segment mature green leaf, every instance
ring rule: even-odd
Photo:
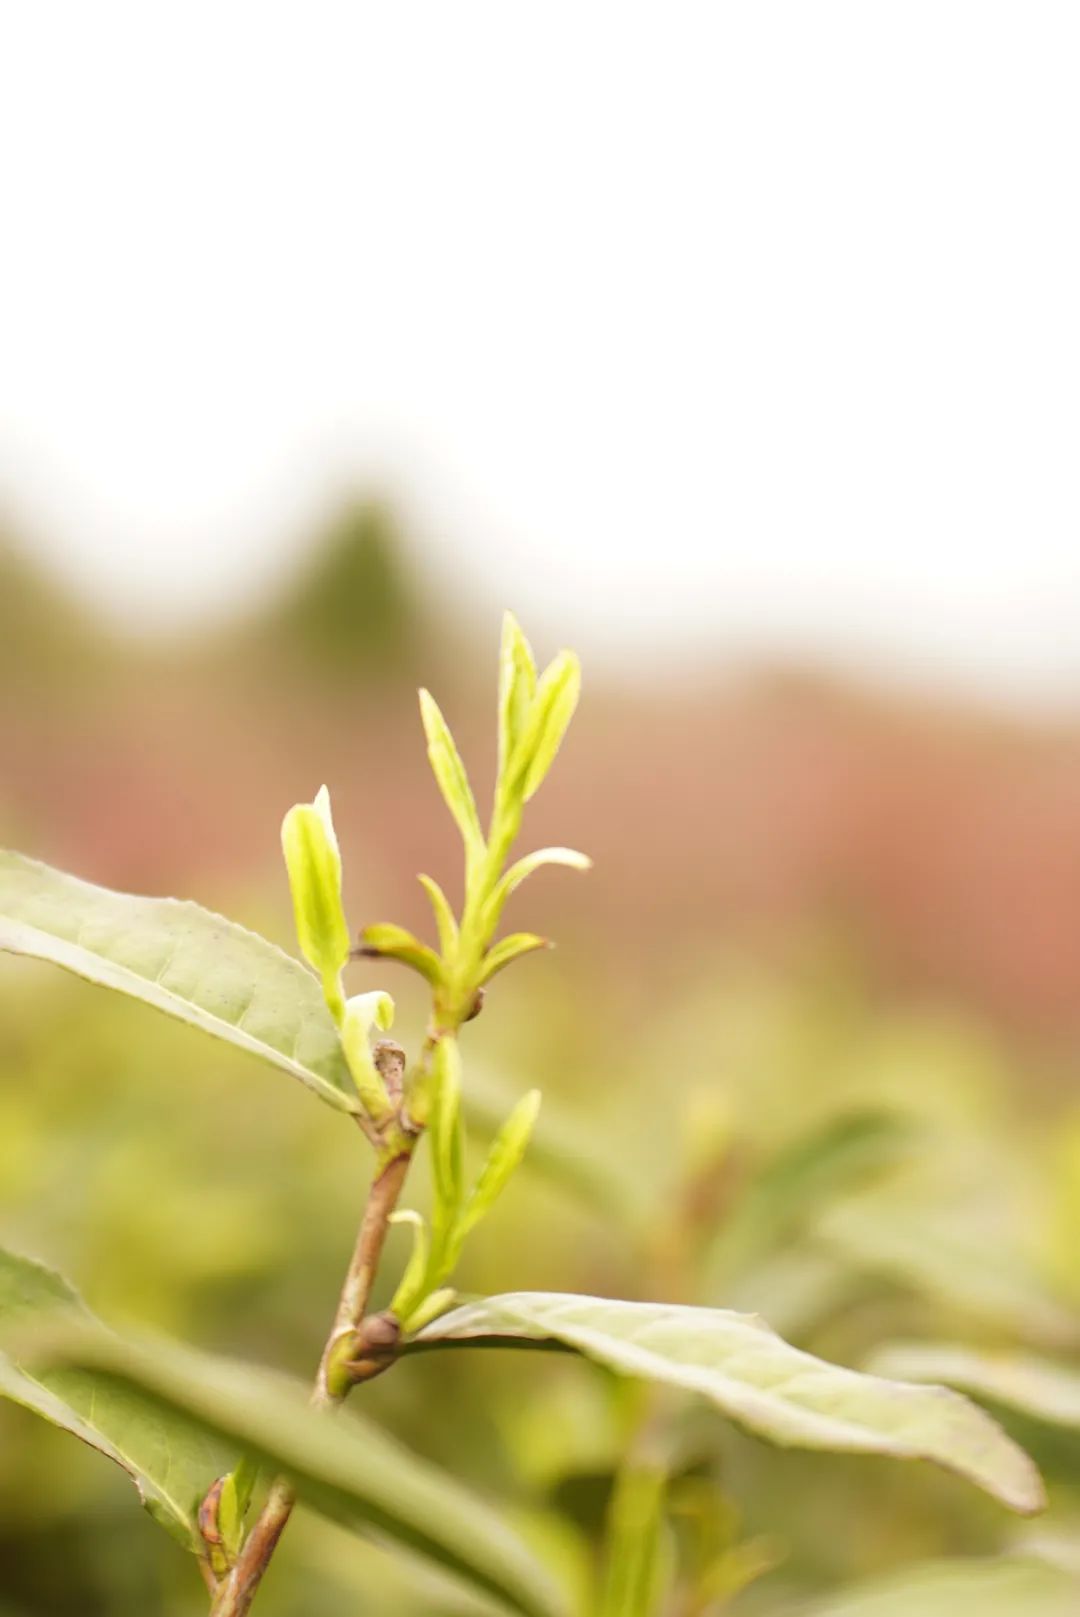
[[[260,1057],[297,1078],[337,1109],[358,1113],[360,1105],[317,981],[301,964],[259,936],[190,902],[123,895],[85,882],[13,852],[0,850],[0,950],[49,961],[102,986],[116,989]]]
[[[984,1412],[951,1390],[885,1380],[826,1363],[788,1345],[758,1318],[718,1310],[617,1301],[568,1294],[514,1293],[472,1303],[440,1318],[417,1337],[415,1347],[466,1345],[567,1347],[618,1371],[698,1392],[746,1428],[781,1445],[927,1459],[970,1479],[1014,1510],[1030,1514],[1044,1505],[1042,1483],[1032,1461]]]
[[[124,1469],[131,1476],[148,1511],[189,1549],[199,1554],[203,1548],[196,1522],[197,1505],[213,1481],[236,1461],[235,1449],[212,1434],[163,1407],[150,1407],[131,1390],[78,1368],[52,1366],[32,1375],[0,1352],[0,1394],[76,1436]],[[25,1330],[35,1319],[66,1314],[87,1322],[90,1318],[76,1293],[59,1275],[32,1260],[0,1249],[0,1329],[6,1338]]]
[[[791,1617],[952,1617],[968,1613],[982,1617],[1074,1617],[1080,1606],[1080,1578],[1036,1558],[1010,1557],[1000,1559],[941,1561],[891,1573],[796,1609]]]
[[[355,1529],[372,1531],[427,1558],[528,1617],[565,1617],[565,1605],[545,1570],[495,1512],[450,1477],[416,1457],[374,1425],[348,1411],[330,1415],[310,1410],[305,1389],[289,1379],[239,1362],[220,1359],[158,1338],[139,1343],[125,1342],[100,1329],[73,1327],[46,1333],[35,1346],[36,1362],[49,1364],[47,1374],[86,1375],[167,1420],[189,1422],[196,1431],[237,1446],[269,1472],[288,1475],[305,1504]]]
[[[1080,1370],[1022,1353],[974,1348],[958,1344],[927,1342],[893,1343],[874,1353],[871,1367],[875,1373],[900,1376],[915,1381],[935,1381],[958,1387],[979,1398],[1006,1405],[1045,1422],[1080,1431]]]

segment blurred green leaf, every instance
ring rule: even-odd
[[[832,1118],[777,1153],[754,1178],[719,1231],[706,1260],[711,1291],[720,1278],[741,1270],[782,1241],[792,1231],[838,1196],[849,1194],[857,1185],[889,1168],[912,1142],[912,1122],[894,1113],[867,1110]]]
[[[235,1450],[219,1438],[163,1407],[150,1408],[129,1389],[77,1368],[56,1366],[31,1375],[0,1353],[0,1394],[75,1436],[120,1466],[133,1480],[148,1512],[190,1551],[200,1554],[204,1548],[196,1523],[197,1506],[212,1482],[235,1461]],[[90,1318],[77,1294],[59,1275],[34,1261],[0,1249],[0,1330],[7,1336],[23,1330],[35,1319],[64,1313],[89,1322]]]
[[[1027,1514],[1041,1509],[1045,1500],[1040,1477],[1032,1461],[982,1410],[949,1389],[884,1380],[832,1365],[788,1345],[758,1318],[718,1310],[618,1301],[574,1295],[521,1292],[471,1303],[439,1319],[416,1339],[419,1348],[460,1345],[567,1347],[620,1372],[698,1392],[747,1429],[782,1445],[930,1460],[971,1480],[1012,1509]]]
[[[69,1327],[50,1329],[30,1350],[35,1363],[48,1366],[40,1374],[87,1377],[91,1384],[127,1397],[144,1418],[188,1423],[205,1440],[233,1443],[270,1472],[288,1475],[304,1503],[353,1529],[370,1530],[437,1563],[528,1617],[565,1617],[565,1604],[545,1569],[491,1509],[452,1478],[418,1458],[377,1427],[348,1411],[330,1415],[310,1409],[306,1389],[289,1379],[241,1362],[220,1359],[159,1338],[127,1343],[98,1327],[78,1327],[73,1320]]]
[[[669,1558],[663,1555],[664,1505],[668,1478],[661,1465],[632,1460],[621,1469],[616,1479],[607,1516],[604,1571],[599,1604],[599,1617],[654,1617],[660,1608],[666,1577],[670,1572]]]
[[[1080,1369],[1015,1352],[991,1350],[957,1344],[930,1342],[892,1343],[874,1352],[868,1368],[881,1375],[895,1375],[915,1381],[933,1381],[959,1387],[975,1396],[1005,1405],[1052,1424],[1080,1431]]]
[[[952,1219],[947,1211],[922,1208],[907,1197],[867,1196],[829,1208],[815,1226],[815,1233],[828,1248],[864,1272],[885,1276],[939,1301],[954,1312],[962,1312],[1004,1328],[1023,1339],[1062,1347],[1080,1340],[1080,1319],[1050,1294],[1020,1254],[969,1225],[961,1208]]]
[[[942,1562],[907,1568],[797,1609],[792,1617],[952,1617],[969,1612],[980,1617],[1074,1617],[1080,1606],[1080,1579],[1036,1559],[1012,1557],[995,1560]]]
[[[304,967],[263,938],[191,902],[126,895],[97,887],[13,852],[0,850],[0,950],[49,961],[94,983],[123,992],[253,1054],[290,1073],[335,1108],[355,1113],[361,1108],[318,983]]]

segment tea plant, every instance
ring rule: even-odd
[[[758,1318],[721,1309],[523,1290],[459,1300],[453,1282],[469,1237],[503,1192],[527,1152],[541,1102],[533,1090],[510,1108],[473,1183],[465,1175],[462,1042],[498,973],[547,941],[528,931],[499,936],[505,908],[528,877],[547,864],[588,869],[586,856],[559,846],[513,858],[526,809],[551,768],[579,700],[578,660],[562,652],[541,675],[516,621],[505,620],[498,680],[498,769],[486,828],[452,736],[434,699],[424,690],[419,700],[431,769],[464,843],[464,885],[460,913],[431,875],[419,877],[433,909],[437,948],[392,923],[364,926],[355,943],[343,909],[341,860],[326,788],[286,814],[281,835],[303,965],[258,936],[191,903],[109,893],[15,853],[0,853],[0,949],[56,964],[151,1005],[288,1072],[362,1132],[373,1175],[353,1254],[309,1398],[285,1378],[155,1337],[121,1337],[94,1320],[65,1280],[30,1258],[0,1251],[0,1322],[9,1354],[0,1359],[0,1392],[89,1443],[131,1475],[149,1512],[196,1558],[214,1617],[248,1612],[296,1502],[433,1560],[475,1590],[528,1617],[566,1617],[568,1599],[547,1567],[485,1503],[354,1413],[328,1419],[358,1386],[390,1370],[406,1376],[412,1355],[499,1346],[570,1352],[658,1389],[643,1405],[611,1506],[603,1575],[585,1611],[611,1617],[653,1617],[666,1597],[656,1561],[671,1429],[666,1410],[672,1393],[695,1393],[755,1435],[783,1445],[930,1460],[967,1478],[1018,1513],[1038,1511],[1043,1490],[1035,1466],[986,1413],[946,1388],[855,1373],[791,1347]],[[389,1038],[395,1006],[388,992],[348,993],[344,974],[355,955],[403,964],[424,979],[431,1000],[427,1036],[413,1058]],[[686,1575],[682,1611],[707,1612],[758,1571],[751,1558],[719,1577],[706,1546]],[[397,1222],[412,1231],[412,1251],[384,1310],[370,1306],[389,1228]],[[805,1169],[795,1160],[752,1207],[747,1228],[786,1206]],[[430,1218],[399,1204],[424,1141],[433,1188]],[[958,1373],[978,1388],[986,1379],[966,1362]],[[642,1023],[656,1010],[642,991]],[[932,1361],[907,1359],[916,1377]]]

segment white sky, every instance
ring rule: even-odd
[[[656,650],[785,650],[1030,700],[1080,701],[1080,6],[1028,0],[802,0],[729,4],[451,3],[135,4],[0,0],[0,503],[99,598],[156,622],[222,606],[269,579],[311,514],[358,471],[399,487],[413,520],[475,599],[510,603],[545,632],[647,661]]]

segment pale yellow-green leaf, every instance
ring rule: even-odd
[[[886,1380],[830,1364],[787,1344],[757,1318],[718,1310],[609,1300],[576,1295],[520,1292],[468,1304],[439,1320],[417,1338],[420,1346],[473,1342],[561,1345],[626,1374],[695,1391],[749,1430],[782,1445],[930,1460],[973,1481],[1013,1510],[1031,1514],[1045,1504],[1041,1479],[1032,1461],[987,1414],[951,1389]]]
[[[566,733],[579,700],[581,685],[580,663],[573,653],[565,651],[558,654],[541,677],[529,717],[521,736],[515,756],[515,765],[522,764],[522,791],[525,802],[531,799],[548,773]]]
[[[631,1166],[596,1127],[587,1127],[583,1118],[548,1095],[532,1135],[527,1158],[527,1171],[540,1173],[563,1193],[618,1224],[623,1231],[636,1231],[650,1211]],[[513,1090],[493,1073],[470,1063],[470,1074],[463,1098],[464,1116],[470,1131],[481,1139],[491,1140],[514,1101]]]
[[[421,874],[417,877],[430,899],[437,927],[441,950],[444,957],[449,958],[456,946],[459,934],[458,924],[450,904],[443,890],[435,880],[426,874]]]
[[[456,1234],[460,1242],[477,1225],[495,1203],[524,1157],[541,1105],[541,1091],[534,1089],[525,1094],[512,1111],[492,1142],[477,1181],[458,1222]]]
[[[482,855],[485,846],[475,801],[466,771],[448,726],[435,700],[426,689],[419,692],[420,709],[427,741],[429,761],[443,797],[462,835],[467,850],[475,857]]]
[[[513,753],[526,721],[536,692],[537,670],[530,646],[513,614],[508,611],[504,614],[500,650],[498,700],[499,732],[499,764],[500,778]]]
[[[0,850],[0,950],[49,961],[98,985],[118,990],[257,1056],[293,1075],[336,1108],[354,1113],[361,1110],[332,1020],[318,985],[306,968],[263,938],[193,903],[121,894],[87,883],[16,853]]]

